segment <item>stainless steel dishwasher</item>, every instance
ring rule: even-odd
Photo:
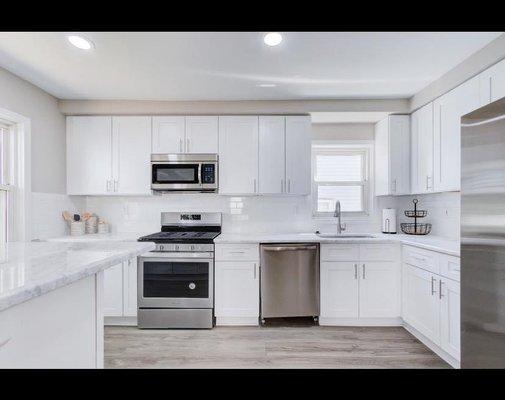
[[[260,269],[261,305],[261,321],[265,323],[265,318],[311,316],[316,320],[319,315],[319,244],[261,244],[260,249],[261,256]]]

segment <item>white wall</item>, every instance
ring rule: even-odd
[[[374,124],[370,123],[321,123],[319,124],[312,124],[312,139],[317,140],[374,140]]]
[[[58,108],[57,99],[35,86],[9,72],[4,69],[0,68],[0,107],[27,117],[31,119],[31,188],[32,192],[56,193],[66,193],[65,130],[65,120]]]

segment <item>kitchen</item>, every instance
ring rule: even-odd
[[[489,368],[505,366],[499,342],[488,339],[503,327],[502,308],[478,308],[464,296],[479,296],[488,307],[499,300],[499,284],[485,297],[479,290],[482,275],[476,267],[493,255],[477,246],[502,241],[501,174],[500,99],[505,95],[505,36],[500,32],[388,33],[302,32],[122,33],[0,32],[0,82],[7,96],[0,95],[0,120],[2,132],[2,239],[0,273],[0,368]],[[324,50],[329,42],[336,55],[316,62],[307,57],[314,48]],[[36,313],[37,340],[18,322]],[[286,60],[269,67],[269,61],[281,55],[295,58],[308,72]],[[408,64],[385,68],[398,49]],[[128,57],[120,41],[137,60],[125,73],[119,68]],[[494,146],[481,145],[472,137],[479,128]],[[369,66],[362,58],[379,50],[385,54]],[[342,84],[336,74],[320,72],[337,65],[345,78]],[[145,61],[156,56],[170,75]],[[481,127],[483,117],[495,122],[490,132]],[[225,54],[242,54],[234,68]],[[258,56],[251,75],[248,51]],[[360,84],[358,75],[369,74],[367,85]],[[350,59],[343,61],[336,53],[346,51]],[[108,65],[107,80],[97,72]],[[502,268],[498,251],[494,271]]]

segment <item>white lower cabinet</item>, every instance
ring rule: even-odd
[[[451,355],[458,360],[460,359],[460,284],[457,282],[450,279],[441,278],[441,312],[440,337],[441,347]]]
[[[256,324],[259,317],[259,282],[258,263],[247,261],[217,261],[215,267],[215,315],[217,318],[222,317],[251,317],[256,319]]]
[[[438,295],[436,291],[438,280],[435,274],[404,263],[403,276],[403,316],[404,320],[420,332],[436,343],[439,342],[440,334],[440,311]]]
[[[111,316],[122,316],[123,312],[123,264],[120,263],[109,268],[104,271],[104,316],[108,317]]]
[[[137,317],[137,258],[132,258],[124,263],[123,268],[123,315],[126,316]]]
[[[133,258],[104,270],[104,317],[137,317],[137,259]],[[108,319],[106,324],[114,324],[114,320]],[[124,325],[126,321],[115,321]]]
[[[358,318],[358,293],[357,264],[352,262],[321,262],[320,267],[320,316],[323,318]]]
[[[362,318],[392,318],[400,316],[399,303],[399,281],[398,264],[395,262],[367,262],[360,265],[361,269],[357,272],[360,276],[359,283],[359,316]]]
[[[214,309],[217,325],[259,325],[259,301],[260,297],[259,280],[260,276],[259,267],[259,244],[215,244],[215,278]]]
[[[356,324],[365,323],[365,319],[381,324],[389,325],[394,318],[399,324],[400,310],[400,282],[398,246],[386,244],[382,245],[351,245],[347,244],[337,245],[331,244],[327,245],[323,244],[321,246],[320,301],[320,325],[338,325],[344,320],[355,319]]]
[[[406,257],[411,248],[404,247],[403,268],[403,306],[402,315],[405,322],[421,334],[432,343],[456,360],[460,361],[460,294],[459,271],[459,258],[429,251],[424,251],[432,254],[432,258],[440,263],[439,274],[425,269],[425,265],[421,263],[421,259]],[[441,356],[452,362],[444,354],[439,352]],[[451,275],[451,279],[446,276],[440,274]]]

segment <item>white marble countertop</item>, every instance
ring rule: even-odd
[[[434,236],[420,236],[400,234],[394,234],[370,233],[375,237],[371,238],[327,238],[321,237],[313,233],[264,234],[244,234],[224,233],[215,238],[215,243],[277,243],[300,242],[337,243],[378,243],[397,242],[439,252],[445,253],[450,255],[459,256],[460,252],[460,241]]]
[[[105,240],[94,243],[14,242],[0,245],[0,311],[8,308],[91,275],[123,261],[154,249],[154,243],[144,242],[121,243],[109,240]]]
[[[397,242],[443,253],[455,256],[460,256],[460,241],[431,235],[420,236],[401,234],[393,234],[371,233],[374,237],[372,238],[324,238],[319,236],[314,233],[277,233],[273,234],[267,233],[246,234],[238,233],[222,233],[215,239],[215,243],[278,243],[301,242],[326,243],[378,243]],[[144,232],[142,233],[94,234],[89,234],[81,236],[66,236],[46,240],[58,242],[84,242],[115,241],[134,242],[140,237],[154,232]]]

